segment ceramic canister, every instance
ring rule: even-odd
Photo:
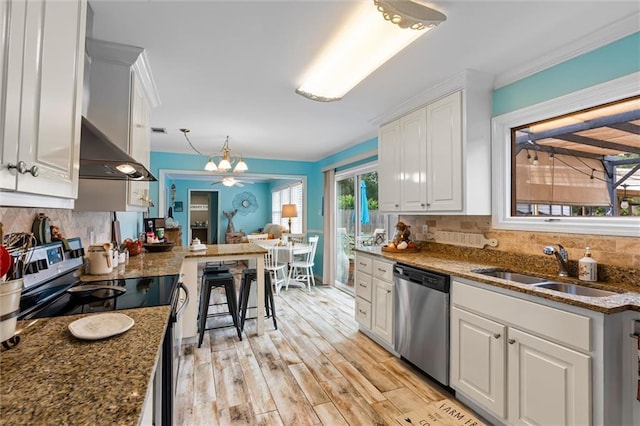
[[[89,248],[89,274],[96,275],[108,274],[112,272],[113,266],[113,253],[111,249],[107,250],[105,249],[104,245],[91,245]]]

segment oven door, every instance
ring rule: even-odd
[[[171,302],[172,310],[163,345],[162,380],[162,425],[170,425],[177,424],[177,414],[174,408],[177,388],[177,381],[180,364],[181,336],[181,327],[180,320],[185,309],[189,301],[189,294],[187,289],[182,282],[176,284],[171,297]]]

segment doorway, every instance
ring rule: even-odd
[[[201,191],[189,190],[189,208],[188,212],[189,230],[189,242],[198,237],[203,244],[218,244],[218,216],[219,218],[218,210],[219,206],[218,191]]]
[[[374,229],[385,229],[386,215],[378,212],[378,174],[376,165],[368,165],[336,174],[335,178],[336,192],[336,216],[335,224],[336,246],[334,250],[334,257],[336,264],[336,273],[335,286],[352,294],[354,294],[354,248],[358,246],[371,245],[375,242]]]

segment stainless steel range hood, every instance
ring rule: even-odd
[[[130,156],[116,145],[110,141],[108,137],[84,117],[82,117],[81,134],[79,179],[123,180],[152,181],[157,180],[141,163],[137,162]]]

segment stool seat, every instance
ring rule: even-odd
[[[242,270],[242,275],[240,291],[240,307],[239,311],[240,321],[240,330],[243,331],[247,313],[248,301],[252,283],[257,281],[257,272],[255,268],[247,268]],[[277,324],[274,300],[272,286],[270,271],[266,270],[264,271],[265,291],[265,307],[267,319],[271,315],[274,324],[274,328],[277,329]]]
[[[203,274],[207,274],[226,273],[230,272],[229,267],[224,265],[213,265],[210,263],[208,261],[203,270]]]
[[[242,340],[240,325],[238,315],[238,303],[235,290],[234,277],[230,272],[213,271],[202,274],[201,294],[200,305],[198,317],[198,332],[199,336],[198,343],[198,347],[201,347],[205,331],[207,330],[206,325],[207,318],[226,315],[231,315],[234,327],[236,328],[239,339]],[[226,303],[222,303],[210,305],[211,289],[221,287],[225,287]],[[226,304],[228,308],[228,313],[208,314],[209,306]],[[209,267],[212,268],[220,268],[218,267]]]

